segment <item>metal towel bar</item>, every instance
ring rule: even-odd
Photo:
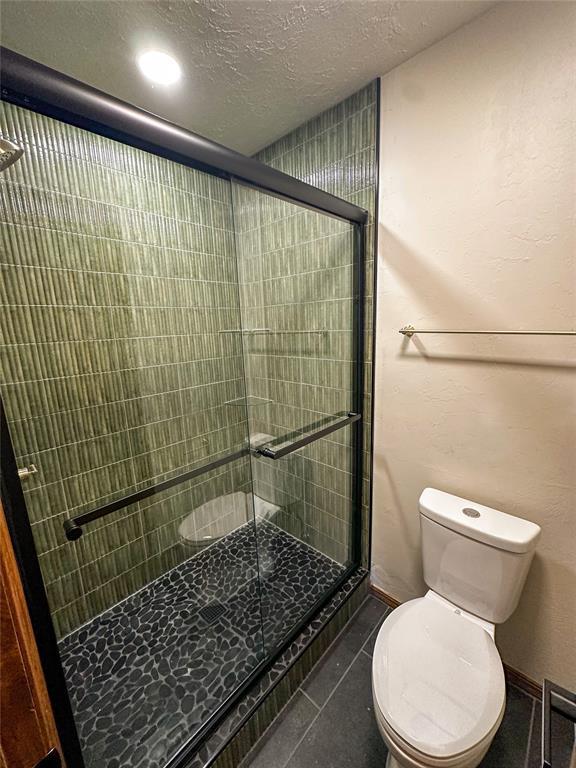
[[[576,336],[576,330],[547,330],[464,330],[442,329],[417,329],[410,325],[400,328],[399,333],[409,338],[416,334],[461,334],[484,335],[532,335],[555,336]]]

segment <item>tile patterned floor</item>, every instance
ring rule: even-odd
[[[257,525],[257,551],[254,524],[244,526],[65,638],[59,646],[87,768],[161,768],[174,753],[297,622],[302,613],[318,599],[345,569],[267,522]],[[225,610],[212,623],[203,616],[202,609],[219,602]],[[258,580],[256,563],[260,563],[260,576]]]
[[[282,687],[282,679],[290,669],[297,674],[310,660],[309,656],[317,657],[314,646],[324,633],[332,631],[329,627],[340,626],[341,612],[345,613],[352,604],[358,607],[366,596],[366,571],[358,569],[347,578],[328,602],[302,630],[294,639],[265,674],[261,676],[255,684],[230,712],[201,746],[190,761],[188,768],[206,768],[213,765],[221,765],[219,760],[214,761],[241,726],[247,713],[260,705],[271,715],[275,708],[266,701],[268,695],[273,693],[276,686]],[[344,605],[350,601],[349,606]]]
[[[374,718],[371,688],[371,657],[378,628],[390,610],[383,603],[370,596],[344,631],[293,697],[287,706],[242,763],[242,768],[384,768],[387,752]],[[540,704],[517,688],[508,686],[505,717],[488,753],[480,768],[540,768]],[[568,768],[573,734],[566,722],[557,732],[555,752],[559,768]]]

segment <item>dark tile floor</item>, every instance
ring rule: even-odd
[[[384,768],[387,751],[376,724],[373,710],[371,686],[371,657],[378,628],[390,609],[374,597],[369,597],[344,631],[308,677],[276,720],[242,763],[242,768]],[[540,704],[517,688],[508,686],[505,717],[488,753],[480,768],[540,768]],[[568,768],[573,734],[565,727],[556,749],[559,768]]]
[[[303,613],[319,599],[341,573],[344,568],[268,522],[244,525],[62,640],[60,652],[87,768],[159,768],[187,740],[295,625]]]

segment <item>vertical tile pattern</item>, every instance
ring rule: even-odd
[[[226,403],[245,396],[240,337],[220,332],[240,324],[230,186],[227,182],[2,102],[0,109],[0,133],[26,149],[22,159],[0,176],[0,220],[2,390],[19,465],[35,464],[39,471],[25,482],[25,494],[54,621],[62,636],[188,557],[190,552],[179,543],[178,525],[192,510],[214,497],[251,487],[249,462],[244,460],[88,525],[78,543],[66,542],[62,526],[64,519],[240,448],[246,438],[245,410]]]
[[[250,434],[278,438],[352,409],[353,337],[353,230],[350,224],[234,184],[233,191],[239,268]],[[347,428],[282,459],[254,458],[252,463],[255,493],[275,506],[274,522],[342,564],[349,560],[351,508],[351,430]]]
[[[0,177],[1,354],[2,390],[19,465],[35,464],[39,471],[25,483],[26,500],[57,631],[66,634],[190,555],[179,543],[178,525],[196,507],[223,494],[250,489],[250,462],[242,461],[92,524],[76,544],[65,541],[62,525],[66,518],[197,465],[243,444],[246,434],[242,353],[247,350],[252,426],[262,434],[302,426],[299,417],[330,414],[349,406],[350,231],[341,223],[269,198],[250,206],[249,192],[233,216],[228,183],[3,102],[0,107],[0,134],[25,147],[24,157]],[[374,84],[262,151],[261,160],[373,211],[375,207],[375,88]],[[293,462],[281,461],[273,472],[260,461],[256,492],[279,503],[278,522],[341,563],[348,550],[349,445],[341,433],[315,444]],[[233,224],[237,224],[246,326],[305,330],[316,327],[333,333],[272,337],[221,332],[240,328]],[[368,258],[366,443],[369,447],[372,259]],[[274,414],[264,401],[274,400]]]
[[[349,228],[336,221],[242,188],[233,188],[244,327],[292,330],[327,329],[325,334],[269,336],[264,335],[244,336],[249,395],[254,396],[250,414],[251,433],[270,434],[275,437],[305,424],[305,418],[350,409],[352,341],[351,331],[352,247]],[[368,564],[371,446],[372,342],[374,279],[374,220],[376,209],[376,166],[377,88],[375,82],[258,153],[256,159],[368,210],[366,262],[364,436],[363,485],[363,565]],[[276,519],[287,529],[341,563],[349,557],[350,485],[350,435],[336,433],[290,461],[282,460],[272,467],[263,460],[253,460],[253,475],[257,493],[284,507]]]

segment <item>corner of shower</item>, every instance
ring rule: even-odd
[[[10,147],[25,148],[2,171],[4,274],[2,405],[2,497],[67,764],[76,768],[178,768],[187,764],[221,721],[360,566],[364,370],[363,270],[365,210],[181,130],[175,139],[166,123],[150,115],[115,100],[4,49],[2,58],[3,100],[0,106],[0,134]]]

